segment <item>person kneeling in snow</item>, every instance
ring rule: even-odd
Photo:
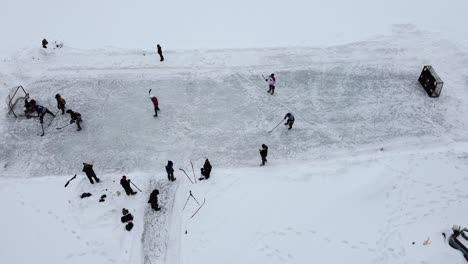
[[[205,178],[202,177],[198,179],[200,180],[209,179],[212,168],[212,167],[208,159],[206,159],[205,164],[204,162],[203,168],[199,169],[201,170],[201,173]]]
[[[70,109],[69,109],[65,112],[68,113],[69,113],[71,117],[70,124],[75,123],[76,121],[77,127],[77,131],[80,131],[82,129],[80,125],[81,121],[82,123],[81,114],[77,112],[74,112]]]
[[[155,211],[159,211],[161,209],[158,204],[158,199],[157,195],[159,195],[159,191],[156,189],[154,189],[150,195],[149,201],[147,202],[151,204],[151,208],[155,210]]]
[[[122,187],[123,187],[127,195],[134,195],[137,193],[131,188],[130,183],[130,179],[127,180],[125,175],[121,177],[120,183]]]

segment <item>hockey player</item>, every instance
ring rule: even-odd
[[[266,92],[271,93],[272,96],[274,93],[276,81],[276,79],[273,73],[271,74],[270,75],[267,79],[264,80],[269,84],[269,90]]]
[[[264,166],[267,161],[266,156],[267,158],[268,150],[268,146],[267,146],[264,144],[262,144],[262,148],[260,149],[259,150],[262,161],[262,162],[260,166]]]
[[[68,113],[69,113],[71,117],[70,124],[71,124],[76,122],[77,126],[77,131],[83,130],[82,129],[80,123],[82,122],[81,115],[80,113],[72,111],[73,110],[69,109],[65,112]]]
[[[121,185],[124,189],[127,195],[134,195],[137,193],[131,188],[130,183],[130,179],[127,180],[125,175],[121,177],[120,183]]]
[[[151,208],[155,210],[155,211],[159,211],[161,209],[158,204],[158,199],[157,195],[159,195],[159,191],[156,189],[154,189],[151,193],[148,202],[149,203],[151,204]]]
[[[212,168],[212,167],[208,159],[207,158],[204,164],[202,169],[201,167],[201,173],[205,178],[202,177],[198,179],[200,180],[209,179]]]
[[[154,117],[157,117],[158,115],[157,111],[159,111],[160,110],[158,106],[159,106],[158,99],[157,100],[156,96],[152,95],[150,95],[150,99],[152,102],[154,106],[154,110],[155,112]]]
[[[289,129],[288,127],[289,131],[292,127],[294,123],[295,119],[293,114],[291,113],[287,113],[284,118],[285,120],[287,117],[287,120],[285,124],[283,125],[289,125]]]
[[[94,185],[93,178],[98,184],[100,181],[99,177],[98,179],[93,169],[93,165],[91,164],[83,163],[84,166],[82,171],[85,172],[88,178],[92,185],[93,183]]]
[[[62,98],[60,94],[56,94],[55,97],[55,98],[57,102],[57,108],[62,111],[62,115],[66,114],[65,113],[65,106],[66,102],[63,97]]]
[[[36,101],[32,99],[31,101],[28,92],[25,97],[24,110],[25,116],[28,118],[30,118],[31,115],[29,115],[35,111]]]
[[[43,119],[46,113],[47,113],[55,117],[55,115],[47,109],[47,108],[40,105],[36,105],[34,100],[34,103],[35,109],[38,114],[40,119],[40,123],[42,124],[43,123]],[[33,102],[33,100],[30,101]]]
[[[170,181],[174,181],[177,179],[174,176],[173,162],[172,161],[168,161],[168,163],[165,167],[167,174],[169,182]]]
[[[160,60],[161,62],[164,61],[164,58],[162,53],[162,49],[160,45],[158,43],[157,45],[157,52],[159,55],[160,56]]]
[[[44,38],[42,41],[42,45],[44,49],[47,49],[48,41]]]

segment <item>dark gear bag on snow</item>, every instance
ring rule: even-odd
[[[121,217],[122,224],[123,223],[125,223],[133,220],[133,218],[132,214],[128,214]]]
[[[134,224],[131,222],[129,222],[125,227],[126,230],[129,231],[133,228]]]

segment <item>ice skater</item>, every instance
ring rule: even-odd
[[[76,123],[77,125],[77,131],[78,131],[82,130],[81,125],[80,125],[82,121],[81,114],[77,112],[75,112],[70,109],[69,109],[65,112],[68,113],[69,113],[71,118],[70,123],[71,124]]]
[[[274,93],[276,81],[276,79],[274,75],[274,73],[271,73],[269,77],[266,79],[265,80],[269,85],[269,90],[266,92],[271,93],[272,96]]]
[[[45,107],[40,105],[36,105],[34,100],[30,100],[32,101],[35,107],[35,109],[39,116],[40,121],[41,125],[43,123],[43,119],[45,115],[45,114],[49,114],[54,117],[56,116]]]
[[[158,100],[156,96],[150,94],[150,96],[149,96],[151,101],[152,101],[154,107],[154,111],[155,111],[154,117],[157,117],[158,116],[159,106]]]
[[[267,146],[264,144],[262,144],[262,148],[260,149],[259,150],[262,161],[261,165],[259,166],[264,166],[267,161],[266,156],[267,158],[268,152],[268,146]]]
[[[295,118],[293,114],[291,113],[287,113],[284,118],[285,120],[287,117],[287,120],[285,124],[283,125],[289,125],[289,129],[288,127],[289,130],[292,129],[293,123],[294,125]]]
[[[57,108],[62,111],[62,115],[66,114],[65,113],[65,108],[66,102],[63,97],[62,98],[60,94],[56,94],[55,97],[55,98],[57,102]]]

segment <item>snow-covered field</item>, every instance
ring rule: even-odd
[[[0,109],[0,207],[4,210],[0,222],[6,231],[0,238],[0,255],[10,263],[83,263],[339,263],[466,263],[460,253],[450,248],[441,233],[448,233],[452,224],[465,225],[468,196],[464,192],[468,179],[468,107],[466,103],[468,78],[468,54],[450,41],[438,38],[411,25],[399,25],[388,35],[327,48],[303,48],[167,51],[165,63],[160,63],[153,51],[118,49],[79,50],[67,46],[57,50],[26,49],[3,61],[0,67],[0,94],[2,100],[12,86],[21,84],[40,103],[54,110],[54,94],[63,94],[69,107],[83,114],[83,131],[77,132],[72,125],[60,131],[54,128],[67,124],[68,117],[59,115],[41,138],[38,120],[12,119],[5,106]],[[429,98],[416,80],[424,64],[432,64],[445,83],[441,98]],[[177,168],[184,168],[191,175],[190,161],[194,162],[197,176],[206,156],[214,167],[211,180],[192,184]],[[121,190],[118,181],[125,173],[144,191],[135,196],[117,195]],[[92,162],[102,182],[91,186],[81,171],[83,162]],[[135,228],[128,233],[120,222],[121,207],[129,208],[135,216]],[[161,212],[153,212],[146,203],[150,190],[160,189]],[[288,111],[296,115],[295,127],[289,131],[282,126],[268,133]],[[261,76],[273,72],[278,78],[276,94],[270,97]],[[167,159],[175,162],[177,182],[167,183],[164,169]],[[267,167],[260,167],[258,149],[263,142],[270,147]],[[160,117],[153,118],[148,89],[160,99]],[[191,219],[198,205],[192,200],[183,208],[190,190],[199,201],[206,199],[204,207]],[[76,172],[80,176],[66,188],[62,186]],[[82,192],[92,192],[92,197],[79,199]],[[104,203],[97,202],[102,193],[108,196]]]

